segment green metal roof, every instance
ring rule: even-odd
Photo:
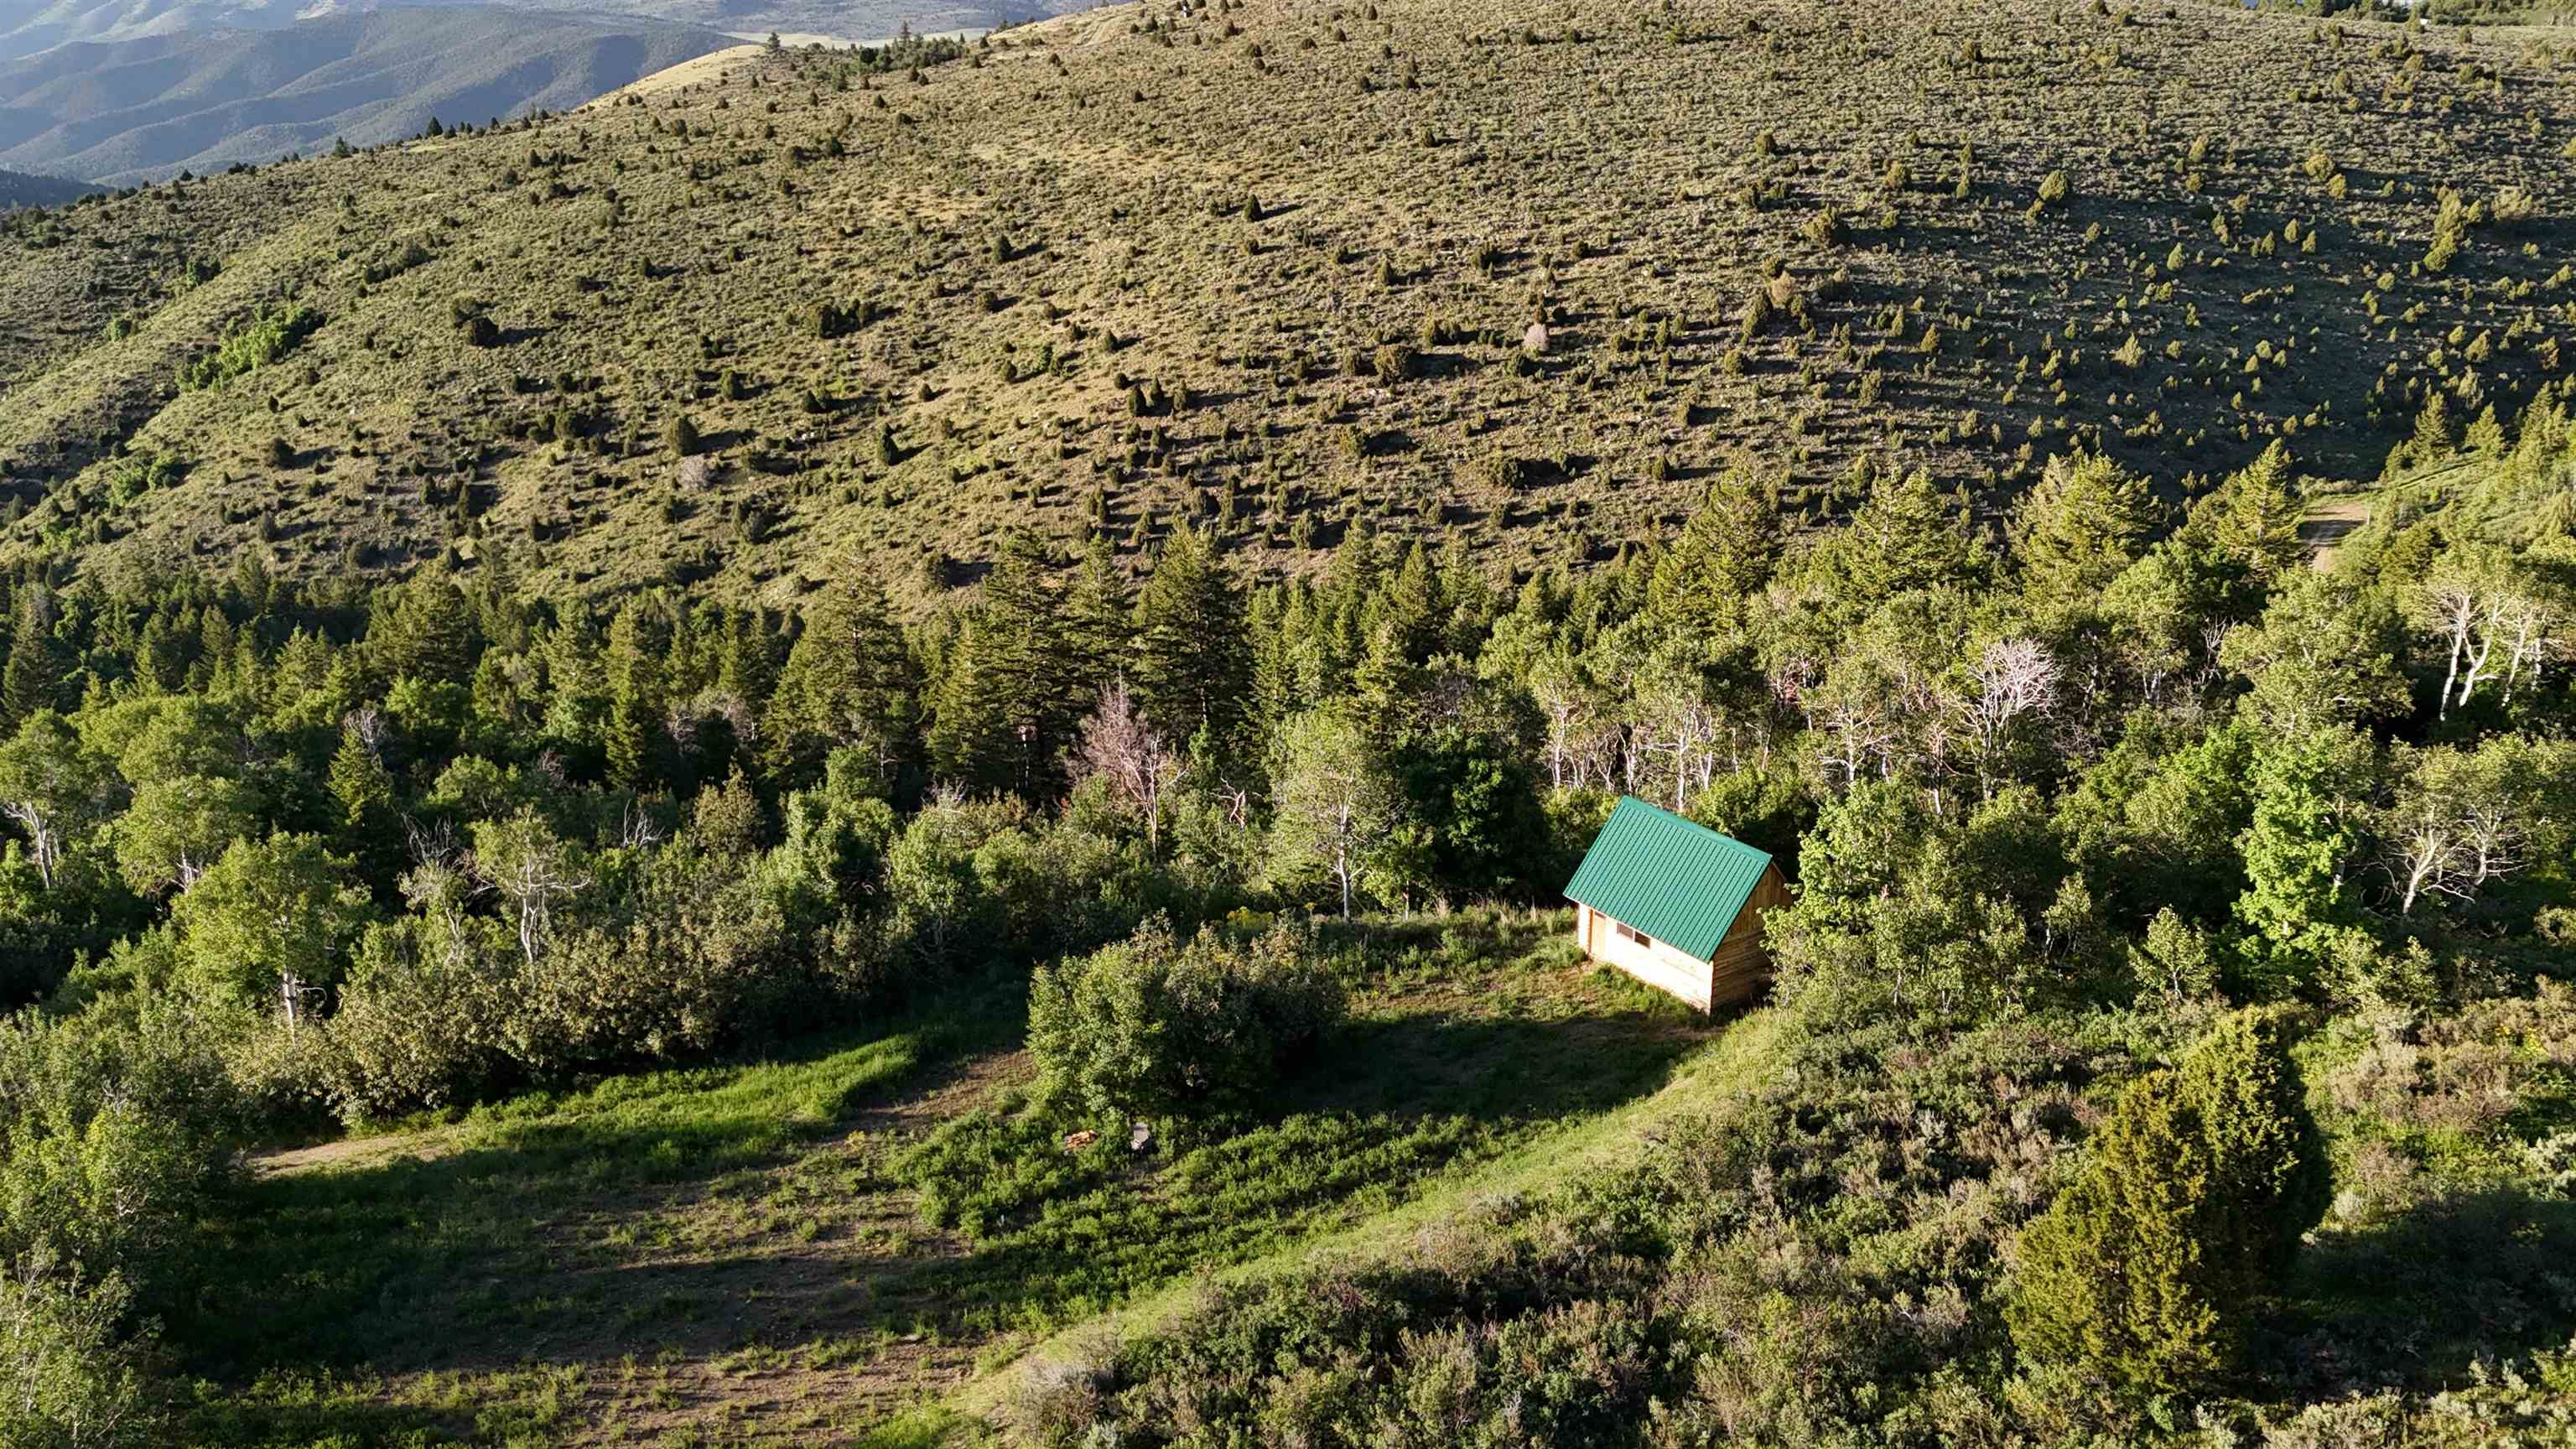
[[[1702,961],[1711,958],[1772,862],[1769,854],[1633,797],[1622,797],[1566,889],[1567,897]]]

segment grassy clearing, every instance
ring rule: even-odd
[[[931,1421],[911,1416],[1046,1334],[1242,1264],[1289,1256],[1579,1150],[1584,1124],[1623,1118],[1721,1028],[1576,956],[1549,914],[1386,923],[1354,933],[1352,1021],[1288,1088],[1275,1113],[1237,1136],[1170,1153],[1067,1155],[1026,1111],[1015,999],[966,1000],[872,1036],[753,1065],[653,1074],[488,1107],[362,1144],[309,1151],[250,1183],[208,1257],[221,1266],[171,1340],[207,1386],[196,1432],[208,1443],[255,1445],[479,1443],[893,1443]],[[916,1179],[974,1204],[972,1232],[933,1225]],[[979,1145],[932,1173],[924,1142]]]

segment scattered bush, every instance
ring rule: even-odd
[[[1311,960],[1302,937],[1281,926],[1248,943],[1236,944],[1210,927],[1184,944],[1163,921],[1142,926],[1128,941],[1055,966],[1041,967],[1031,985],[1029,1042],[1045,1093],[1083,1113],[1164,1123],[1244,1114],[1257,1110],[1275,1084],[1340,1013],[1338,986]]]

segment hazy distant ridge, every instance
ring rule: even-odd
[[[731,42],[715,31],[641,20],[604,20],[483,7],[397,8],[304,22],[283,29],[210,31],[64,46],[0,66],[0,166],[120,183],[167,177],[183,169],[214,172],[236,161],[269,162],[288,152],[328,148],[337,137],[365,146],[418,133],[431,118],[479,123],[538,107],[560,110]]]

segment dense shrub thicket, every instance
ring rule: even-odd
[[[1158,921],[1121,944],[1037,970],[1031,982],[1029,1045],[1040,1067],[1042,1091],[1074,1109],[1112,1120],[1170,1121],[1254,1111],[1285,1069],[1329,1026],[1340,1007],[1338,986],[1288,927],[1275,928],[1247,944],[1231,943],[1210,929],[1183,943]]]

